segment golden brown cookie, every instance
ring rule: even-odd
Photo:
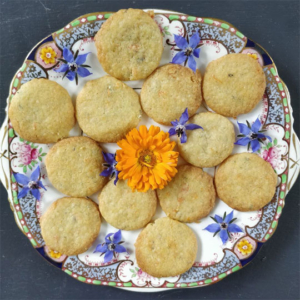
[[[238,115],[250,112],[258,103],[262,99],[266,86],[266,79],[262,68],[257,61],[248,55],[242,54],[228,54],[209,63],[206,69],[203,81],[203,96],[207,104],[211,109],[220,114],[229,117],[237,117]]]
[[[54,250],[69,256],[73,255],[77,255],[88,250],[99,234],[101,223],[101,219],[97,205],[91,200],[84,198],[75,198],[68,197],[64,198],[61,198],[55,201],[41,218],[40,220],[42,236],[47,246],[52,250]]]
[[[135,230],[144,227],[151,219],[156,212],[157,200],[155,192],[156,191],[150,190],[144,193],[138,192],[132,192],[131,188],[127,184],[125,180],[119,180],[115,186],[112,179],[102,190],[98,197],[99,201],[99,206],[101,214],[107,222],[118,229],[127,230]]]
[[[252,153],[239,153],[231,156],[223,162],[217,170],[215,177],[215,183],[218,196],[223,201],[230,207],[239,211],[252,211],[259,210],[270,202],[274,196],[277,182],[277,176],[271,165],[256,154]]]
[[[106,184],[107,178],[99,175],[105,169],[102,165],[104,161],[101,147],[90,138],[81,136],[65,139],[57,143],[51,148],[46,157],[46,167],[49,179],[54,187],[61,192],[67,195],[75,197],[83,197],[91,195],[101,189]]]
[[[194,115],[200,106],[202,101],[201,86],[201,74],[198,69],[195,73],[189,68],[176,64],[168,64],[155,70],[145,81],[142,87],[141,94],[141,101],[142,107],[146,114],[158,123],[166,125],[170,125],[171,121],[178,120],[186,108],[188,108],[189,117],[190,116]]]
[[[189,120],[189,123],[200,125],[203,129],[190,130],[186,131],[187,137],[187,143],[182,143],[178,139],[178,146],[180,154],[186,161],[195,166],[202,167],[212,167],[218,165],[230,155],[234,147],[235,135],[234,126],[227,118],[215,113],[208,112],[206,113],[200,113],[196,115]]]
[[[9,109],[9,117],[14,129],[20,137],[28,141],[36,143],[54,143],[64,138],[69,136],[69,132],[75,124],[74,109],[71,98],[67,91],[62,86],[55,82],[47,79],[32,79],[32,80],[22,85],[20,89],[12,99]]]
[[[139,96],[134,90],[115,78],[110,76],[105,76],[98,79],[89,81],[87,82],[77,97],[76,104],[76,115],[78,122],[84,133],[99,142],[111,143],[116,142],[124,137],[129,131],[137,126],[142,115],[142,112],[139,100]]]
[[[187,225],[171,219],[167,217],[158,219],[153,223],[148,224],[139,235],[135,243],[135,249],[137,264],[143,271],[154,277],[166,277],[179,275],[185,272],[191,268],[196,258],[197,252],[197,242],[195,234]]]
[[[178,172],[173,180],[162,190],[157,190],[157,193],[161,207],[168,217],[183,222],[195,222],[207,216],[214,206],[216,195],[212,177],[201,169],[188,165],[183,165],[178,168]]]
[[[95,37],[95,41],[98,58],[105,72],[121,80],[135,80],[144,79],[154,71],[159,64],[163,50],[163,39],[159,27],[150,15],[150,14],[138,9],[122,9],[112,15],[101,27]]]

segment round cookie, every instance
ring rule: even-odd
[[[198,69],[195,73],[189,68],[176,64],[168,64],[161,67],[154,71],[145,81],[142,87],[141,94],[141,101],[142,107],[146,114],[160,124],[170,125],[171,121],[178,120],[186,108],[188,108],[189,117],[190,116],[194,115],[200,106],[202,101],[201,84],[201,74]]]
[[[216,173],[215,178],[215,183],[218,196],[223,201],[230,207],[239,211],[252,211],[259,210],[271,201],[275,193],[277,181],[277,176],[271,165],[256,154],[252,153],[239,153],[231,156],[221,164]]]
[[[209,63],[206,69],[203,81],[203,96],[208,106],[216,112],[228,117],[237,117],[238,115],[250,112],[258,103],[262,99],[266,86],[266,79],[262,68],[258,62],[248,55],[242,54],[229,54]]]
[[[84,133],[99,142],[111,143],[116,142],[124,137],[129,131],[137,126],[141,118],[142,112],[139,100],[139,96],[134,90],[115,78],[110,76],[105,76],[98,79],[87,82],[77,97],[76,104],[76,115],[78,122]]]
[[[202,169],[187,165],[178,166],[178,172],[173,180],[162,190],[157,190],[157,194],[163,211],[171,218],[183,222],[195,222],[207,216],[214,206],[216,195],[212,177],[202,170]]]
[[[154,71],[159,64],[163,50],[163,38],[160,29],[154,20],[150,14],[138,9],[122,9],[112,15],[101,27],[95,37],[95,42],[97,50],[97,56],[105,72],[121,80],[135,80],[144,79]]]
[[[196,115],[189,120],[189,123],[197,124],[203,127],[203,129],[191,130],[186,131],[187,137],[187,142],[182,144],[179,140],[178,144],[178,148],[181,155],[186,161],[195,166],[200,167],[212,167],[218,165],[230,155],[234,147],[235,135],[234,126],[227,118],[215,113],[208,112],[204,113],[200,113]]]
[[[9,117],[14,129],[20,137],[28,141],[36,143],[54,143],[64,138],[69,136],[69,132],[75,124],[74,109],[71,98],[67,91],[62,86],[55,82],[47,79],[32,79],[32,80],[22,85],[20,89],[12,99],[9,108]]]
[[[84,198],[73,198],[68,197],[64,198],[61,198],[54,202],[40,219],[41,231],[46,244],[51,249],[57,251],[68,256],[77,255],[88,250],[99,234],[101,223],[101,219],[97,205],[91,200]]]
[[[196,237],[192,230],[187,225],[166,217],[158,219],[153,223],[148,224],[146,228],[139,234],[135,244],[135,249],[137,264],[143,271],[154,277],[166,277],[179,275],[185,272],[191,268],[196,258],[197,252],[197,242]]]
[[[93,194],[102,188],[107,181],[107,177],[100,176],[100,173],[105,169],[102,165],[104,162],[102,150],[95,141],[87,137],[72,137],[61,141],[57,143],[51,148],[46,157],[46,167],[49,179],[53,186],[58,190],[67,195],[75,197],[85,197]]]
[[[118,229],[127,230],[135,230],[144,227],[151,219],[156,212],[157,202],[155,191],[149,189],[146,193],[133,192],[124,180],[118,181],[115,187],[113,180],[111,180],[102,190],[98,197],[99,201],[99,206],[101,214],[107,222]]]

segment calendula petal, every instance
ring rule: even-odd
[[[146,138],[147,136],[148,131],[146,126],[145,125],[141,125],[139,129],[140,136],[143,138]]]

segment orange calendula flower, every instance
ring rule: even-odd
[[[171,142],[169,138],[169,134],[159,130],[160,128],[152,125],[148,131],[145,125],[141,125],[139,130],[135,129],[131,130],[126,136],[126,138],[121,140],[116,144],[123,149],[116,151],[117,170],[120,171],[119,175],[119,179],[128,180],[128,186],[130,186],[133,191],[145,192],[150,189],[163,189],[177,172],[178,152],[172,151],[177,143]]]
[[[252,244],[247,240],[245,239],[241,241],[237,244],[237,247],[240,253],[244,254],[242,255],[247,255],[251,253],[253,248]]]
[[[47,64],[51,64],[55,63],[57,55],[55,51],[54,51],[52,47],[46,47],[42,49],[40,53],[40,58]]]

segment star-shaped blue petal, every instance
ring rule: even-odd
[[[251,126],[247,120],[247,124],[245,124],[237,122],[240,134],[238,136],[239,139],[235,142],[235,145],[246,146],[248,146],[248,150],[249,149],[251,145],[252,152],[256,152],[260,149],[261,145],[260,143],[264,143],[264,140],[267,139],[271,142],[272,142],[271,136],[265,135],[263,130],[261,130],[262,125],[258,117]]]
[[[200,52],[200,48],[198,48],[200,43],[200,37],[198,32],[196,32],[190,37],[189,42],[183,37],[178,35],[174,34],[174,38],[176,45],[179,49],[179,51],[173,58],[171,62],[172,63],[176,64],[180,64],[184,63],[184,65],[186,65],[195,72],[196,70],[196,66],[197,66],[195,58],[199,58]]]
[[[102,253],[101,256],[104,255],[104,263],[106,263],[112,260],[112,259],[115,255],[115,253],[122,253],[127,252],[126,248],[120,244],[124,243],[121,241],[122,237],[121,230],[118,231],[114,233],[111,233],[107,234],[105,238],[105,243],[99,244],[97,245],[95,251],[92,253],[98,253],[98,252]]]
[[[116,184],[118,180],[118,176],[119,172],[116,168],[117,162],[115,159],[115,154],[102,152],[105,162],[103,165],[106,169],[101,172],[100,176],[109,177],[109,179],[111,179],[115,176],[114,184],[116,185]]]
[[[93,74],[86,68],[90,68],[90,66],[88,65],[84,65],[88,55],[90,54],[90,52],[83,54],[79,54],[78,55],[79,51],[77,51],[74,57],[73,54],[70,49],[69,49],[65,47],[63,50],[63,59],[58,59],[63,63],[56,69],[54,69],[55,72],[60,73],[64,73],[63,79],[65,77],[72,81],[76,80],[76,84],[78,84],[78,76],[82,77],[86,77]]]
[[[206,230],[211,233],[214,233],[214,237],[218,232],[221,239],[223,244],[224,244],[228,241],[229,237],[229,233],[233,233],[242,232],[244,231],[237,225],[232,223],[237,219],[232,218],[234,213],[233,211],[227,215],[225,211],[223,218],[221,216],[217,215],[213,216],[215,217],[210,217],[216,222],[209,225],[205,228],[202,230]]]
[[[42,188],[46,190],[41,180],[39,180],[40,176],[40,169],[39,165],[38,165],[29,178],[23,174],[18,173],[14,173],[14,177],[17,183],[22,186],[22,188],[18,194],[18,199],[25,197],[29,192],[38,200],[40,200],[40,193],[39,189]]]
[[[184,112],[182,114],[179,120],[172,121],[171,123],[173,126],[169,131],[169,135],[172,136],[176,134],[180,139],[181,143],[186,143],[187,139],[186,130],[192,130],[199,129],[203,129],[202,127],[196,124],[186,124],[189,118],[188,111],[187,107]]]

